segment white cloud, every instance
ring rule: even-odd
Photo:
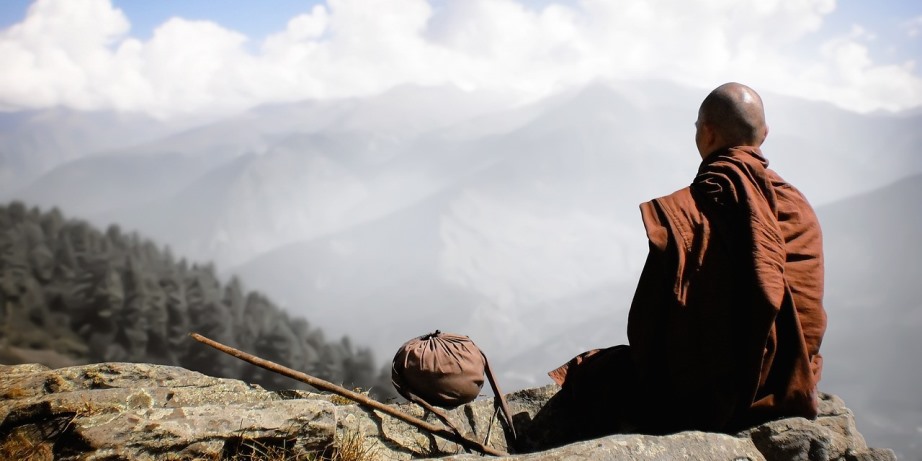
[[[82,6],[75,2],[57,2],[45,1],[32,4],[25,20],[2,32],[0,36],[0,65],[4,70],[0,75],[0,102],[7,107],[40,107],[57,104],[63,104],[79,108],[92,108],[99,105],[100,92],[106,91],[98,86],[106,79],[105,70],[111,65],[113,57],[111,47],[125,36],[129,29],[128,21],[120,11],[113,9],[106,1],[88,2]]]
[[[161,25],[147,42],[130,37],[129,19],[106,0],[39,0],[29,9],[26,19],[0,33],[0,108],[8,110],[65,105],[82,109],[110,108],[148,112],[163,116],[239,110],[259,103],[371,94],[399,84],[454,84],[467,89],[484,88],[535,98],[565,86],[597,79],[646,78],[666,79],[707,89],[729,80],[745,81],[760,89],[825,100],[853,110],[903,109],[922,105],[922,80],[911,62],[900,65],[876,65],[864,43],[872,34],[860,28],[847,37],[829,37],[820,49],[804,48],[812,33],[821,36],[824,18],[834,10],[835,0],[682,0],[586,0],[575,6],[551,5],[536,11],[515,0],[446,0],[433,5],[424,0],[332,0],[290,20],[286,28],[251,47],[247,37],[214,23],[173,18]],[[908,35],[918,28],[918,20],[907,23]]]
[[[808,98],[832,101],[842,106],[858,111],[866,112],[882,109],[896,111],[910,107],[918,107],[922,98],[922,79],[919,78],[913,60],[899,64],[877,65],[873,61],[866,43],[877,39],[873,34],[859,27],[855,27],[848,36],[831,39],[823,44],[820,51],[821,59],[806,68],[799,74],[801,83],[790,91],[794,94]]]

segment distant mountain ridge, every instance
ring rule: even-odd
[[[683,186],[696,165],[690,122],[700,95],[695,91],[663,82],[624,82],[618,85],[597,83],[524,106],[512,107],[498,95],[468,93],[449,87],[400,87],[376,97],[267,106],[130,148],[124,147],[103,155],[83,156],[56,168],[10,196],[41,206],[57,206],[104,226],[115,221],[167,242],[183,255],[237,265],[281,245],[320,236],[383,215],[413,203],[485,165],[506,159],[507,168],[497,168],[481,180],[498,184],[516,176],[525,180],[552,173],[554,179],[571,178],[568,194],[585,178],[586,193],[608,194],[626,210],[643,200]],[[904,174],[922,170],[922,161],[914,153],[922,135],[910,128],[920,117],[860,116],[822,104],[778,97],[776,106],[768,105],[772,132],[765,148],[772,162],[793,182],[801,184],[811,199],[826,202],[884,184]],[[214,172],[249,154],[249,161],[231,177],[215,182]],[[814,188],[811,181],[797,181],[820,168],[829,172],[825,187]],[[345,197],[337,186],[314,191],[307,184],[353,182]],[[13,152],[0,166],[9,169],[27,154]],[[189,194],[217,197],[210,202],[200,199],[197,207],[190,206]],[[886,154],[876,153],[877,139],[888,139]],[[199,225],[166,226],[196,219]],[[605,189],[606,183],[623,183],[624,188]],[[234,197],[232,207],[224,197]]]
[[[111,112],[85,112],[60,108],[40,111],[29,111],[14,113],[0,113],[0,198],[4,199],[56,167],[90,156],[126,148],[155,140],[181,129],[196,121],[166,122],[138,114],[122,114]]]
[[[294,313],[305,315],[335,334],[346,333],[386,356],[408,338],[438,328],[471,335],[498,363],[507,363],[522,384],[541,379],[546,364],[561,361],[532,351],[571,350],[605,334],[582,331],[588,325],[618,331],[647,248],[637,204],[688,185],[698,167],[692,123],[704,92],[664,82],[590,83],[526,105],[513,105],[499,96],[445,88],[402,87],[370,98],[269,105],[131,147],[67,162],[20,189],[16,197],[31,205],[57,206],[103,227],[114,222],[168,244],[178,256],[215,261]],[[854,387],[836,391],[852,401],[869,379],[882,389],[893,390],[861,373],[858,359],[836,366],[837,357],[864,357],[877,351],[838,339],[878,307],[860,337],[892,314],[916,326],[914,297],[905,289],[917,273],[910,267],[889,278],[889,285],[868,282],[896,266],[888,257],[913,254],[916,223],[909,212],[886,215],[888,202],[899,203],[898,210],[918,210],[918,202],[889,198],[890,184],[922,173],[922,114],[853,114],[825,104],[763,93],[771,132],[763,149],[773,168],[803,191],[820,212],[828,244],[830,327],[829,385]],[[873,249],[882,242],[899,242],[904,246]],[[914,345],[912,337],[895,335],[902,344]],[[871,226],[855,216],[876,216]],[[888,356],[900,357],[900,349],[887,349]],[[541,361],[515,368],[513,362]]]
[[[893,447],[907,459],[922,456],[922,406],[906,402],[919,402],[917,389],[922,388],[922,371],[906,364],[914,361],[913,355],[922,350],[922,337],[917,333],[922,325],[922,302],[915,289],[922,278],[922,243],[922,215],[922,175],[914,175],[868,193],[819,207],[817,211],[824,230],[827,282],[825,303],[829,317],[829,329],[823,345],[825,367],[822,385],[831,391],[848,396],[856,412],[866,413],[859,423],[870,440]]]

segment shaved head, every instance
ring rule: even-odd
[[[699,131],[703,126],[711,131],[714,137],[714,145],[706,148],[723,148],[743,145],[760,146],[767,136],[767,127],[761,97],[751,88],[740,83],[730,82],[722,85],[713,90],[703,101],[699,110],[698,121]],[[710,152],[701,152],[705,155]]]

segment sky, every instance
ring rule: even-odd
[[[825,101],[855,112],[915,110],[922,105],[922,2],[806,0],[391,0],[281,0],[270,2],[231,0],[3,0],[0,13],[0,111],[18,111],[62,106],[82,110],[113,110],[145,113],[161,118],[233,113],[259,104],[371,95],[401,84],[455,85],[463,89],[502,92],[529,102],[575,84],[626,79],[661,79],[707,90],[727,81],[741,81],[761,90]]]

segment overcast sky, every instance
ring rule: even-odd
[[[596,80],[661,78],[706,89],[731,80],[746,82],[757,89],[829,101],[843,108],[863,112],[879,110],[897,111],[922,107],[922,2],[805,0],[586,0],[582,1],[472,0],[352,0],[255,2],[239,0],[3,0],[0,13],[0,108],[7,111],[62,106],[80,109],[113,109],[150,113],[163,118],[184,115],[227,113],[262,103],[373,94],[403,83],[431,85],[453,84],[462,88],[502,91],[529,101],[570,85]]]

